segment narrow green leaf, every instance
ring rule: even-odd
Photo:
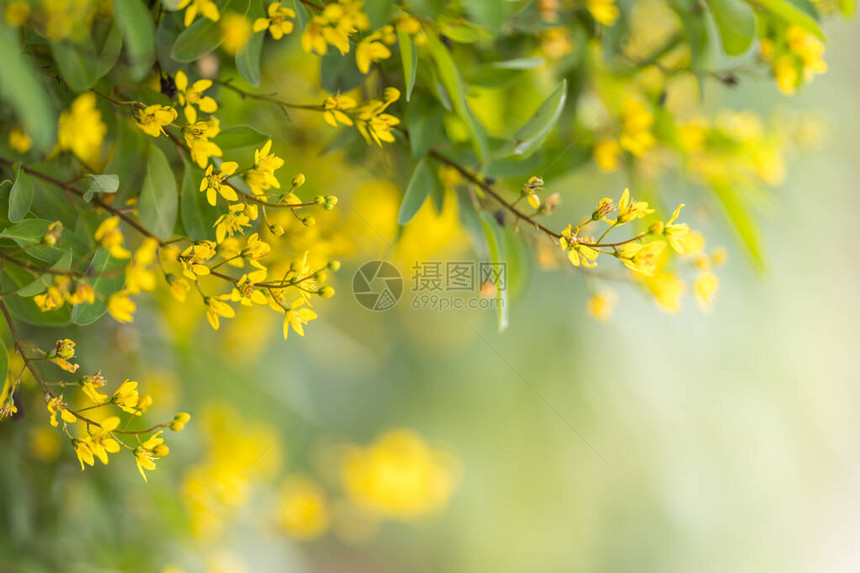
[[[119,26],[113,24],[110,29],[101,50],[96,66],[97,77],[102,77],[113,69],[117,62],[122,49],[122,32]]]
[[[299,29],[302,31],[304,30],[311,18],[311,17],[307,9],[301,1],[302,0],[294,0],[294,5],[297,18],[296,18]]]
[[[720,36],[722,46],[725,53],[730,56],[737,56],[747,52],[755,37],[756,27],[756,20],[754,12],[750,5],[741,0],[708,0],[708,5]]]
[[[8,27],[0,19],[0,54],[8,55],[0,67],[0,95],[11,105],[25,130],[29,134],[37,148],[46,150],[53,146],[56,136],[57,115],[29,57],[24,54],[19,39],[17,31]]]
[[[253,33],[244,47],[237,53],[235,58],[237,70],[242,78],[248,83],[253,86],[259,86],[261,78],[260,72],[262,49],[267,31],[257,33]],[[248,16],[249,21],[253,22],[258,18],[265,16],[262,0],[251,0]]]
[[[404,69],[405,91],[405,98],[408,103],[410,101],[416,77],[418,58],[418,51],[413,36],[398,29],[397,33],[402,64]]]
[[[726,215],[733,229],[743,245],[757,271],[761,272],[765,271],[765,260],[757,226],[753,216],[737,190],[731,186],[723,185],[713,189],[724,209]]]
[[[27,215],[33,202],[34,188],[32,179],[22,168],[21,164],[18,164],[16,171],[16,178],[10,192],[8,217],[11,222],[19,222]]]
[[[98,67],[91,63],[98,58],[95,46],[91,38],[87,36],[81,43],[75,43],[67,41],[50,43],[50,48],[52,56],[62,77],[71,88],[77,92],[85,91],[91,88],[99,78]]]
[[[14,240],[20,246],[26,246],[40,243],[42,239],[47,232],[50,225],[51,221],[43,219],[28,218],[23,220],[8,227],[0,232],[0,238],[5,238]]]
[[[219,33],[218,23],[201,16],[193,23],[179,34],[170,52],[170,58],[182,63],[190,63],[217,49],[221,42],[221,37]]]
[[[418,93],[411,104],[406,108],[407,124],[411,153],[414,158],[419,158],[426,154],[432,146],[444,139],[443,122],[444,110],[433,98],[422,93]]]
[[[148,74],[155,59],[155,28],[152,15],[142,0],[113,0],[115,20],[122,32],[127,50],[128,57],[132,67],[132,75],[134,79],[141,80]]]
[[[464,84],[450,52],[431,29],[426,29],[429,49],[436,65],[440,80],[449,96],[454,110],[466,125],[471,137],[474,150],[480,161],[487,156],[487,145],[483,130],[473,115],[467,103]]]
[[[18,290],[16,294],[22,297],[34,296],[45,290],[53,282],[53,274],[49,273],[45,273],[28,285]],[[66,272],[70,270],[73,258],[73,254],[71,249],[67,249],[63,253],[59,260],[50,267],[51,271]]]
[[[172,234],[176,221],[178,209],[178,192],[176,182],[169,163],[162,151],[151,143],[147,161],[146,173],[140,195],[138,206],[138,213],[141,223],[156,236],[163,239],[169,238]]]
[[[421,158],[417,163],[414,169],[403,198],[398,218],[399,224],[403,225],[409,222],[419,210],[428,196],[436,185],[436,181],[432,171],[425,158]]]
[[[525,157],[537,150],[558,122],[566,102],[567,90],[567,83],[564,79],[553,92],[541,105],[535,113],[524,126],[517,131],[513,141],[501,149],[497,155],[503,157],[512,155]]]
[[[482,230],[487,244],[489,255],[489,262],[499,269],[501,265],[506,265],[504,252],[506,247],[504,236],[504,230],[488,213],[482,213],[480,218]],[[498,324],[499,332],[504,332],[508,325],[508,301],[507,284],[502,284],[500,275],[493,281],[496,293]]]
[[[755,0],[755,2],[749,2],[755,6],[758,6],[772,13],[781,17],[788,22],[799,25],[822,40],[826,40],[825,36],[818,23],[819,19],[817,11],[814,5],[808,0]]]

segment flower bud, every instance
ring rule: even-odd
[[[301,219],[302,223],[306,226],[311,227],[315,225],[315,218],[313,217],[305,217]]]
[[[317,294],[323,298],[329,298],[333,297],[335,293],[335,289],[332,287],[327,285],[322,287],[318,290]]]
[[[660,221],[656,221],[650,225],[649,229],[649,233],[656,235],[660,235],[664,233],[665,228],[664,224]]]
[[[305,177],[302,173],[298,173],[300,174],[295,175],[291,182],[293,187],[297,188],[298,187],[302,186],[305,182],[306,181]]]
[[[340,269],[341,265],[340,261],[334,260],[333,260],[328,263],[327,268],[331,270],[336,272]]]
[[[283,235],[285,231],[284,230],[283,226],[279,224],[273,224],[269,226],[269,230],[277,237],[279,237]]]
[[[153,455],[157,457],[163,457],[169,454],[169,447],[164,444],[158,444],[152,451]]]
[[[314,197],[313,202],[315,205],[320,205],[320,206],[324,205],[326,201],[325,197],[321,195],[318,195]]]

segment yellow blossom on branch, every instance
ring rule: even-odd
[[[294,22],[290,19],[296,17],[295,11],[289,8],[284,7],[280,1],[270,3],[267,9],[267,18],[259,18],[254,21],[252,30],[256,33],[263,31],[268,30],[274,40],[278,40],[292,32],[294,27]]]
[[[218,105],[214,98],[203,95],[203,92],[212,86],[213,81],[206,79],[197,80],[189,86],[189,80],[185,73],[180,69],[175,76],[175,83],[177,90],[177,97],[179,105],[183,106],[185,118],[189,124],[193,124],[197,123],[197,109],[204,113],[211,114],[218,110]]]

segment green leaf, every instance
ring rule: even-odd
[[[85,202],[90,202],[95,194],[109,194],[116,193],[119,187],[120,181],[118,175],[112,174],[86,174],[84,177],[90,180],[90,182],[82,197]]]
[[[50,48],[52,56],[62,77],[73,91],[80,92],[90,89],[98,79],[98,67],[92,64],[93,60],[97,59],[97,52],[91,37],[87,36],[80,44],[67,41],[50,43]]]
[[[728,185],[724,185],[713,188],[724,209],[726,215],[733,229],[743,245],[757,271],[761,272],[765,271],[765,262],[758,230],[756,223],[749,209],[736,189]]]
[[[176,223],[178,207],[178,194],[176,182],[170,165],[162,151],[152,143],[148,155],[146,171],[138,205],[138,215],[141,223],[158,238],[166,239],[171,236]]]
[[[132,68],[132,77],[137,80],[143,79],[150,71],[155,58],[155,28],[152,15],[142,0],[113,0],[115,21],[122,32],[127,50],[128,57]]]
[[[364,83],[366,76],[359,71],[352,52],[342,56],[336,49],[330,49],[320,60],[320,86],[329,93],[346,93]]]
[[[394,6],[394,0],[368,0],[364,3],[363,10],[368,16],[370,23],[370,29],[375,30],[381,28],[390,21]]]
[[[825,40],[825,36],[818,23],[819,17],[815,6],[808,0],[756,0],[752,5],[761,7],[770,12],[779,16],[790,23],[798,25],[820,38],[821,40]]]
[[[708,5],[710,9],[720,36],[722,46],[725,53],[730,56],[737,56],[746,52],[752,44],[756,34],[756,20],[754,12],[751,6],[741,0],[708,0]]]
[[[484,134],[482,129],[471,112],[467,103],[464,84],[450,52],[431,29],[427,29],[426,32],[430,51],[436,65],[440,80],[449,96],[454,110],[465,124],[470,134],[474,150],[479,160],[483,160],[487,154],[487,146]]]
[[[180,205],[180,217],[186,233],[191,240],[215,240],[215,234],[213,225],[219,214],[219,210],[208,203],[204,194],[198,190],[204,173],[194,165],[189,163],[186,167],[182,181]]]
[[[11,222],[19,222],[27,215],[33,202],[34,188],[32,178],[25,172],[19,163],[16,170],[16,178],[10,192],[8,217]]]
[[[406,108],[407,124],[411,153],[414,158],[419,158],[426,154],[433,145],[444,140],[443,120],[444,110],[432,97],[419,93],[415,97],[412,103]]]
[[[307,9],[301,1],[302,0],[294,0],[294,6],[297,17],[296,18],[297,23],[300,30],[303,31],[307,25],[311,18],[311,17]]]
[[[502,25],[509,16],[511,11],[512,2],[500,2],[497,0],[463,0],[462,3],[474,22],[484,27],[494,35],[498,34],[501,29]]]
[[[259,148],[271,138],[267,135],[263,134],[248,126],[238,126],[223,130],[214,138],[214,142],[224,151],[229,151],[248,148]]]
[[[414,169],[403,198],[398,218],[399,224],[404,225],[410,221],[422,206],[427,197],[436,185],[435,177],[426,159],[422,158],[417,163]]]
[[[180,33],[171,49],[170,58],[182,63],[190,63],[217,49],[221,42],[218,24],[204,17],[198,17],[198,19]]]
[[[397,33],[402,63],[404,71],[405,89],[405,101],[410,101],[415,82],[417,69],[418,57],[418,51],[413,36],[398,29]]]
[[[7,379],[9,370],[9,352],[1,338],[0,339],[0,379],[5,383]]]
[[[1,231],[0,232],[0,238],[5,238],[13,240],[21,247],[40,243],[47,231],[52,222],[50,220],[30,218],[14,224]]]
[[[506,245],[504,237],[504,230],[488,213],[482,213],[480,217],[482,230],[487,244],[489,255],[489,261],[495,266],[506,264],[505,257],[505,251]],[[500,282],[501,277],[498,277],[494,282],[496,294],[499,332],[503,332],[508,327],[508,300],[507,285]]]
[[[96,73],[98,78],[102,77],[113,69],[117,62],[122,49],[122,30],[115,24],[111,26],[106,38],[96,65]]]
[[[248,83],[253,86],[259,86],[261,78],[260,71],[262,49],[266,35],[266,31],[258,33],[253,33],[244,47],[237,53],[235,58],[237,70],[242,78]],[[248,14],[249,21],[253,23],[256,19],[265,16],[262,0],[251,0],[251,2]]]
[[[56,136],[57,115],[29,57],[25,55],[20,43],[17,31],[8,27],[0,20],[0,54],[8,55],[0,67],[0,95],[11,105],[24,128],[38,149],[46,150],[53,146]]]
[[[18,290],[17,295],[23,297],[35,296],[45,290],[53,282],[53,275],[49,273],[45,273],[28,285]],[[70,249],[64,251],[59,260],[49,268],[54,271],[67,272],[70,270],[73,258],[72,250]]]
[[[516,132],[514,140],[504,147],[496,154],[498,157],[515,156],[525,157],[531,154],[541,146],[558,121],[565,105],[567,93],[567,83],[564,79],[553,92],[541,105],[525,125]]]
[[[70,318],[75,324],[83,326],[91,324],[100,318],[107,310],[105,301],[113,294],[121,290],[124,285],[124,276],[121,269],[125,266],[126,262],[112,258],[106,249],[100,248],[94,253],[88,268],[88,273],[94,276],[89,281],[96,294],[95,302],[75,305],[72,310]]]

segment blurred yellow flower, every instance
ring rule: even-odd
[[[319,485],[303,475],[295,474],[287,477],[281,487],[280,500],[277,511],[278,519],[281,526],[289,535],[297,539],[307,541],[315,539],[324,534],[328,528],[329,518],[326,498],[324,490]]]

